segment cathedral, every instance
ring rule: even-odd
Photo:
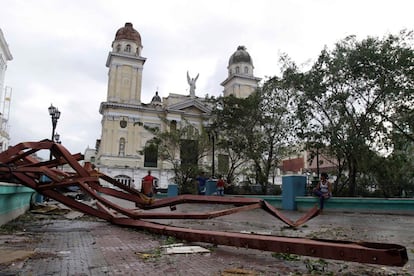
[[[134,29],[132,23],[126,23],[124,27],[117,30],[106,63],[108,70],[107,100],[100,104],[99,112],[102,116],[101,123],[101,137],[97,140],[95,152],[91,154],[85,153],[85,161],[90,161],[102,172],[129,186],[140,188],[142,179],[150,169],[156,180],[156,185],[161,188],[166,188],[174,176],[169,163],[158,159],[156,155],[143,151],[153,136],[144,126],[164,130],[183,127],[188,123],[200,131],[203,125],[207,125],[211,115],[211,109],[204,99],[196,95],[196,83],[198,75],[194,78],[190,78],[187,71],[187,80],[190,87],[189,93],[179,94],[171,93],[166,97],[161,98],[157,91],[149,103],[141,103],[142,75],[146,59],[142,54],[143,47],[140,33]],[[257,87],[260,79],[254,76],[252,59],[244,46],[239,46],[229,59],[227,76],[221,84],[224,88],[222,96],[248,97]]]

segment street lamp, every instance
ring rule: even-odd
[[[54,141],[59,144],[61,144],[60,138],[60,134],[56,133],[54,136]]]
[[[51,140],[54,141],[55,135],[55,131],[58,119],[60,118],[61,112],[55,107],[51,104],[51,105],[48,109],[50,117],[51,115],[52,125],[52,133]],[[52,158],[52,152],[50,152],[50,161]]]

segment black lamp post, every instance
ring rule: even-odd
[[[55,137],[55,131],[58,119],[60,118],[61,112],[55,107],[51,104],[51,105],[48,109],[50,117],[51,115],[52,125],[52,133],[51,140],[54,141]],[[52,152],[50,152],[50,161],[52,158]]]
[[[215,130],[210,127],[207,128],[207,129],[209,140],[211,141],[212,145],[212,165],[211,171],[212,169],[211,176],[213,179],[215,175],[215,142],[216,134]]]

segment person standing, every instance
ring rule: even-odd
[[[205,195],[206,189],[206,182],[208,178],[206,177],[205,176],[204,172],[201,172],[199,176],[196,177],[196,178],[198,185],[198,194],[201,195]]]
[[[222,196],[224,196],[224,192],[225,182],[222,177],[222,175],[219,175],[219,179],[217,181],[216,185],[217,191],[217,195]]]
[[[153,197],[155,189],[154,188],[154,180],[155,178],[151,175],[151,171],[149,170],[148,169],[148,173],[142,180],[142,185],[141,192],[147,196],[149,197]]]
[[[324,201],[332,196],[332,185],[328,180],[328,174],[324,172],[325,173],[321,173],[321,179],[318,183],[313,192],[314,194],[315,195],[319,197],[319,206],[320,210],[323,210],[324,206]]]

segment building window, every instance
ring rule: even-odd
[[[190,140],[198,140],[199,136],[199,130],[195,127],[193,125],[189,124],[190,125],[186,125],[183,129],[182,127],[182,138],[184,138]]]
[[[172,120],[170,124],[170,131],[176,131],[177,129],[177,121],[176,120]]]
[[[184,165],[197,165],[198,161],[198,141],[196,140],[182,139],[180,142],[180,154],[181,164]]]
[[[247,66],[245,66],[244,71],[245,74],[248,74],[249,72],[249,70]]]
[[[240,69],[238,65],[235,69],[237,75],[238,74],[240,73]]]
[[[125,52],[131,52],[131,45],[129,44],[127,44],[125,48]]]
[[[119,43],[116,47],[116,51],[119,52],[121,51],[121,46]]]
[[[144,154],[144,167],[157,167],[158,155],[158,146],[152,141],[148,141],[145,147]]]
[[[119,143],[119,156],[125,156],[125,138],[120,138]]]

